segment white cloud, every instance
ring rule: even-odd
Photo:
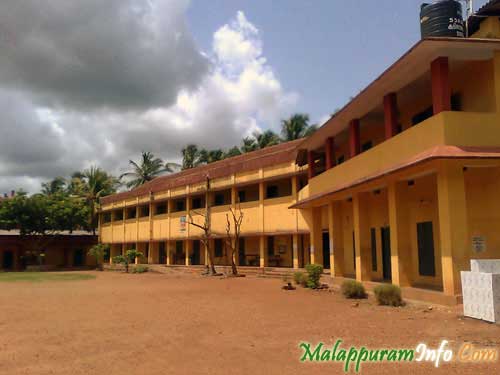
[[[21,142],[23,146],[4,149],[0,158],[1,190],[20,187],[33,191],[34,183],[97,164],[117,174],[126,169],[129,159],[137,159],[141,151],[151,151],[168,161],[179,161],[181,148],[189,142],[208,148],[226,148],[239,144],[243,137],[258,129],[272,127],[277,131],[280,119],[292,113],[298,98],[297,94],[285,91],[265,57],[259,30],[239,11],[234,18],[214,32],[211,52],[195,49],[192,37],[185,23],[186,1],[169,0],[111,2],[103,8],[110,19],[118,12],[136,15],[140,21],[128,19],[133,27],[126,32],[116,20],[106,26],[106,17],[94,16],[103,6],[101,1],[90,0],[84,8],[90,18],[77,6],[63,5],[62,10],[70,21],[80,16],[77,25],[87,25],[86,21],[92,21],[94,30],[90,27],[72,29],[76,26],[58,19],[53,30],[45,32],[39,42],[54,48],[56,66],[66,66],[59,60],[70,59],[76,48],[63,48],[59,34],[73,34],[82,48],[78,50],[79,58],[85,67],[75,78],[67,71],[47,76],[44,71],[47,54],[39,48],[24,46],[24,52],[30,60],[16,70],[16,80],[7,79],[0,68],[0,110],[7,97],[17,105],[10,104],[12,116],[24,119],[21,132],[14,133],[5,117],[0,118],[0,129]],[[118,51],[115,44],[134,43],[153,56],[132,56],[121,69],[111,72],[111,66],[92,65],[93,72],[87,64],[95,58],[87,55],[95,53],[96,49]],[[31,67],[41,64],[43,76],[30,83],[33,72],[28,72],[27,64]],[[114,36],[94,41],[96,29],[101,31],[110,26]],[[204,70],[202,63],[195,71],[203,73],[195,79],[183,79],[192,76],[194,59],[203,63],[211,69]],[[75,82],[90,77],[91,82],[84,85],[81,92]],[[95,90],[103,106],[86,97]],[[144,74],[147,81],[139,90],[137,78]],[[123,80],[123,85],[129,85],[132,92],[124,92],[124,87],[115,85]],[[156,63],[163,64],[164,71],[157,69]],[[169,78],[179,76],[169,85]],[[37,14],[27,5],[30,14]],[[0,12],[0,23],[4,14],[13,14]]]

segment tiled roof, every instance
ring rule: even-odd
[[[218,178],[228,176],[235,173],[254,170],[265,167],[294,161],[296,157],[297,146],[302,140],[296,140],[265,148],[194,168],[185,170],[174,174],[159,177],[137,188],[130,191],[115,194],[101,199],[101,204],[108,204],[126,199],[143,196],[147,196],[151,193],[165,191],[172,188],[203,182],[207,175],[211,178]]]
[[[479,30],[480,23],[488,16],[500,16],[500,0],[490,0],[476,12],[468,19],[469,29],[469,36]]]

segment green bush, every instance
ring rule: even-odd
[[[138,264],[140,265],[137,265],[133,268],[132,273],[143,273],[148,272],[148,267],[144,265]]]
[[[308,274],[307,279],[307,287],[312,289],[316,289],[320,287],[320,278],[323,272],[323,267],[322,265],[314,264],[310,264],[306,265],[306,270]]]
[[[404,305],[401,295],[401,290],[398,286],[390,284],[383,284],[374,288],[374,293],[378,302],[380,305],[393,306],[397,307]]]
[[[346,280],[348,281],[344,281],[341,287],[342,293],[346,298],[353,299],[362,299],[367,297],[365,289],[362,283],[359,282],[355,280]]]
[[[302,272],[296,272],[293,274],[293,278],[296,285],[301,285],[305,287],[307,284],[307,275],[306,275]]]

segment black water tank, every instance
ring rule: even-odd
[[[442,0],[440,1],[435,1],[430,4],[426,3],[421,6],[420,18],[421,24],[421,34],[422,38],[433,37],[465,37],[465,29],[461,5],[458,1],[452,0]]]

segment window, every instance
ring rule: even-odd
[[[246,192],[244,191],[238,191],[238,202],[246,202]]]
[[[215,257],[219,258],[223,257],[223,243],[222,239],[215,239],[214,242],[214,249]]]
[[[373,145],[372,141],[368,141],[363,144],[361,148],[362,152],[364,152],[372,148],[373,146]]]
[[[150,210],[149,205],[144,205],[139,208],[139,217],[149,217],[149,212]]]
[[[308,183],[308,179],[307,175],[302,175],[298,177],[298,190],[300,190],[304,188]]]
[[[204,207],[205,205],[204,201],[205,201],[203,197],[193,197],[192,200],[192,209],[200,209]]]
[[[266,199],[270,199],[287,196],[291,195],[292,188],[291,183],[291,179],[287,178],[289,179],[277,180],[279,181],[274,181],[266,186]]]
[[[111,221],[111,212],[106,212],[102,214],[102,222],[105,223],[110,223]]]
[[[252,185],[246,186],[239,189],[237,198],[240,203],[246,202],[257,201],[259,200],[259,186],[258,184],[254,184]]]
[[[461,111],[462,109],[462,99],[461,94],[457,93],[457,94],[452,95],[451,100],[451,110],[454,111]]]
[[[412,119],[412,125],[416,125],[420,123],[433,116],[433,110],[432,106],[425,109],[425,110],[421,112],[416,114]]]
[[[135,219],[137,216],[137,211],[136,207],[132,207],[127,209],[126,210],[126,219]]]
[[[278,196],[278,186],[274,185],[269,185],[271,186],[267,186],[266,191],[266,199],[277,198]]]
[[[168,205],[167,202],[161,202],[163,203],[158,203],[155,207],[155,215],[161,215],[166,214],[168,209]]]
[[[173,212],[178,212],[185,211],[186,209],[186,201],[183,197],[182,199],[178,199],[174,201],[173,202],[173,207],[172,205]]]
[[[123,210],[118,210],[114,212],[114,221],[122,221],[123,219]]]
[[[345,162],[345,157],[346,156],[342,155],[337,159],[337,165],[339,165]]]
[[[231,191],[229,188],[228,190],[220,191],[214,193],[214,206],[218,206],[227,205],[231,203]]]
[[[274,238],[273,236],[269,236],[268,238],[267,236],[267,248],[268,256],[274,256]]]

